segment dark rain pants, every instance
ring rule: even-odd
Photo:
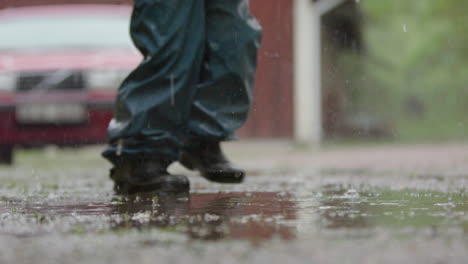
[[[234,131],[245,123],[252,100],[257,51],[260,41],[261,28],[249,11],[248,0],[136,0],[131,21],[131,35],[135,45],[144,56],[142,63],[130,74],[119,88],[113,120],[108,124],[109,146],[103,154],[107,158],[114,163],[123,158],[147,159],[160,158],[172,161],[178,160],[181,150],[203,141],[222,141],[234,138]]]

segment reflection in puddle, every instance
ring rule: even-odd
[[[118,228],[131,226],[141,228],[154,226],[184,232],[193,238],[215,240],[225,238],[257,240],[271,239],[274,235],[284,239],[293,239],[294,235],[291,229],[281,224],[282,220],[294,220],[296,207],[295,202],[291,201],[286,197],[273,193],[263,193],[232,193],[210,194],[193,194],[189,197],[159,197],[155,199],[141,199],[136,201],[132,199],[129,201],[115,204],[112,209],[117,214],[124,215],[126,219],[115,225]]]
[[[462,189],[448,193],[408,189],[395,191],[389,189],[364,186],[326,185],[309,193],[291,194],[268,192],[236,193],[194,193],[189,196],[131,197],[117,197],[90,202],[79,202],[62,199],[48,200],[44,197],[30,198],[19,200],[0,197],[0,234],[18,234],[19,224],[32,227],[28,231],[34,235],[34,227],[50,225],[49,231],[79,232],[124,231],[130,229],[146,230],[153,228],[183,233],[194,239],[215,240],[223,239],[264,240],[275,238],[290,240],[302,236],[314,237],[318,230],[334,230],[338,229],[361,230],[368,230],[376,227],[389,229],[426,228],[433,230],[439,228],[456,228],[462,232],[468,233],[468,205],[467,192]]]
[[[200,239],[215,240],[224,238],[256,240],[263,240],[277,237],[288,240],[294,238],[294,234],[291,228],[280,223],[284,221],[294,220],[297,207],[290,196],[268,192],[259,192],[257,193],[219,193],[193,194],[185,196],[173,196],[145,197],[141,196],[116,198],[109,202],[78,204],[63,204],[24,202],[7,199],[0,200],[0,216],[11,214],[21,215],[31,218],[35,218],[36,222],[59,217],[72,217],[83,218],[89,221],[89,216],[109,216],[111,230],[119,231],[131,228],[137,228],[143,230],[147,228],[155,227],[171,231],[184,232],[193,238]],[[13,233],[8,231],[2,233]]]
[[[321,218],[327,228],[336,228],[345,227],[352,228],[377,227],[381,226],[389,228],[420,227],[428,227],[433,228],[439,226],[460,226],[465,229],[468,223],[468,197],[465,190],[461,190],[448,193],[407,189],[401,190],[396,190],[362,187],[357,191],[351,187],[345,188],[339,185],[330,185],[322,187],[322,196],[320,199]]]

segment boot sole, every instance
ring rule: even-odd
[[[195,170],[199,171],[201,176],[206,179],[213,182],[230,184],[228,183],[235,184],[242,183],[246,174],[243,172],[234,172],[220,171],[216,171],[210,172],[204,171],[196,167],[190,160],[186,158],[183,158],[179,160],[180,165],[181,164],[186,168],[190,170]]]
[[[220,171],[216,172],[200,172],[200,175],[206,179],[213,182],[224,183],[229,184],[227,183],[235,184],[242,183],[244,179],[245,173],[241,172],[229,172]]]

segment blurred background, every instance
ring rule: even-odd
[[[463,141],[468,140],[468,90],[466,86],[468,75],[468,38],[465,30],[468,20],[464,13],[468,4],[462,1],[446,0],[404,1],[352,0],[250,0],[251,9],[264,28],[263,45],[260,52],[254,105],[248,123],[238,132],[242,138],[263,139],[290,139],[309,144],[344,142],[392,142],[399,143]],[[112,115],[112,102],[119,84],[142,58],[132,46],[128,31],[128,25],[132,1],[113,0],[3,0],[0,5],[0,162],[11,163],[15,149],[25,147],[38,147],[46,145],[73,146],[88,144],[105,143],[106,127]]]
[[[334,10],[324,17],[325,27],[333,27],[340,22],[342,28],[348,27],[346,20],[355,22],[358,29],[350,32],[360,32],[357,38],[359,45],[348,45],[352,49],[341,49],[337,55],[327,51],[325,46],[323,52],[335,56],[335,64],[327,65],[323,70],[328,77],[324,78],[325,126],[329,137],[356,137],[355,129],[360,130],[368,126],[371,136],[380,136],[397,141],[414,142],[461,140],[467,140],[468,103],[467,70],[467,38],[463,32],[468,22],[464,12],[468,6],[466,2],[438,0],[410,1],[395,0],[389,1],[365,0],[353,5],[358,10],[354,11],[345,5]],[[335,46],[350,41],[348,35],[329,31],[328,37]],[[341,17],[342,21],[337,21],[333,18]],[[332,78],[339,74],[344,78]]]

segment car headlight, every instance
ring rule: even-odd
[[[0,92],[12,92],[15,90],[16,82],[16,75],[12,73],[0,73]]]
[[[88,88],[92,90],[113,89],[117,89],[129,73],[129,71],[117,70],[102,70],[100,71],[93,71],[87,73],[87,84]]]

